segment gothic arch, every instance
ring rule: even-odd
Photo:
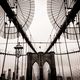
[[[39,70],[39,66],[37,62],[36,62],[31,66],[33,66],[32,69],[32,80],[39,80],[39,72],[40,74]]]
[[[40,74],[40,79],[38,80],[44,80],[43,77],[43,66],[45,62],[49,63],[51,71],[51,78],[48,80],[54,80],[52,79],[56,80],[56,70],[55,65],[54,52],[50,52],[45,54],[46,53],[40,52],[36,54],[34,53],[27,53],[28,59],[27,66],[28,64],[27,69],[27,80],[32,80],[32,67],[35,62],[37,62],[39,66]]]
[[[45,62],[43,66],[43,72],[44,78],[43,76],[44,80],[50,80],[50,78],[51,74],[50,76],[51,72],[50,66],[48,62]],[[45,75],[45,73],[46,73],[46,74]]]

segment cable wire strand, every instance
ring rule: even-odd
[[[69,65],[71,76],[71,80],[73,80],[73,75],[71,65],[70,58],[68,52],[67,44],[65,34],[63,32],[64,37],[65,45],[67,53],[67,54]]]
[[[60,71],[60,65],[59,60],[59,56],[57,55],[57,63],[59,72],[59,76],[61,74]],[[55,43],[56,53],[57,53],[57,45]]]
[[[7,38],[6,42],[5,53],[3,60],[2,69],[2,75],[4,71],[5,62],[7,49],[8,45],[9,34],[11,22],[10,20],[9,26]]]
[[[79,51],[80,49],[78,38],[77,34],[74,23],[73,21],[73,26],[76,38],[76,40],[78,45]]]
[[[63,66],[63,62],[62,55],[61,56],[60,54],[61,59],[61,64],[62,68],[63,80],[65,80],[64,70]],[[59,45],[60,53],[61,54],[61,50],[60,39],[59,40]]]

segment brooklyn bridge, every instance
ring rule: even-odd
[[[80,80],[80,10],[80,0],[0,0],[0,80]]]

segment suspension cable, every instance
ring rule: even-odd
[[[65,80],[64,70],[63,66],[63,62],[62,55],[59,56],[61,57],[61,64],[62,68],[63,80]],[[60,37],[59,40],[59,44],[60,54],[61,54],[61,48],[60,41]]]
[[[3,60],[2,69],[2,74],[3,74],[5,63],[6,55],[8,43],[9,35],[10,28],[11,22],[11,20],[10,20],[8,32],[6,43],[5,52]]]
[[[21,34],[24,39],[25,39],[26,43],[28,43],[28,44],[35,53],[37,53],[37,52],[31,43],[27,36],[25,31],[22,29],[22,25],[20,25],[20,22],[19,24],[17,17],[16,19],[15,15],[11,9],[7,1],[5,0],[1,1],[3,0],[0,0],[0,4],[1,6],[7,14],[10,19],[12,19],[12,23],[13,22],[17,29]],[[6,7],[5,8],[5,6],[6,6]],[[18,26],[16,26],[16,25],[17,25]]]
[[[73,24],[73,26],[75,33],[76,38],[79,49],[80,51],[80,48],[78,38],[76,30],[74,25],[74,21]]]
[[[43,50],[46,50],[48,41],[49,41],[50,38],[51,40],[51,36],[54,29],[54,27],[52,27],[52,29],[48,39],[46,43],[46,48]],[[48,42],[51,43],[53,41]]]
[[[64,22],[56,35],[54,39],[48,48],[45,52],[46,54],[52,47],[53,45],[54,47],[54,43],[55,44],[57,40],[65,30],[71,21],[72,20],[73,20],[80,9],[80,0],[77,0],[72,9],[66,18]]]
[[[30,16],[31,10],[31,0],[29,1],[30,3],[30,8],[29,15],[24,24],[22,27],[22,28],[26,25],[27,26],[27,24],[26,24]],[[19,2],[19,0],[17,3],[20,9],[23,19],[25,20],[25,18],[20,5]],[[32,35],[29,28],[27,27],[27,29],[30,33],[31,38],[32,36]]]
[[[21,71],[21,75],[23,75],[23,57],[22,55],[22,60]],[[23,55],[24,53],[24,38],[23,40]]]
[[[25,56],[25,58],[24,69],[25,80],[26,80],[26,73],[27,65],[26,67],[27,61],[27,56]]]
[[[57,54],[57,61],[58,66],[59,74],[61,74],[60,71],[60,67],[59,58]],[[56,52],[57,53],[57,44],[55,44]]]
[[[65,45],[67,53],[67,54],[69,65],[71,75],[71,79],[73,80],[73,76],[71,67],[70,58],[68,53],[67,42],[66,41],[65,34],[63,32],[64,37]]]
[[[24,24],[22,27],[22,28],[26,25],[27,26],[27,24],[26,24],[29,18],[31,11],[31,0],[30,1],[30,8],[29,15]],[[20,5],[19,2],[20,1],[17,2],[21,12],[22,16],[24,19],[25,21],[25,18]],[[28,26],[26,30],[29,30],[31,37],[32,35],[29,28],[28,29]]]
[[[64,0],[61,5],[60,9],[58,13],[58,15],[55,21],[57,22],[59,16],[63,6],[64,2]]]
[[[29,15],[24,24],[22,27],[23,28],[26,24],[29,18],[31,11],[31,4],[30,5],[30,8]],[[18,1],[18,5],[20,9],[22,15],[25,21],[25,17],[24,16],[21,8],[19,3]],[[31,3],[31,0],[30,1],[30,3]],[[28,30],[28,27],[27,28]]]

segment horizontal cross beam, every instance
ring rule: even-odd
[[[5,53],[1,52],[0,51],[0,55],[7,55],[12,56],[16,56],[16,54]],[[26,54],[22,54],[19,56],[26,56]]]

